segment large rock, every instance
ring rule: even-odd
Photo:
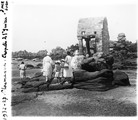
[[[35,92],[39,92],[38,87],[28,87],[30,88],[21,89],[22,92],[25,93]]]
[[[106,54],[107,55],[102,55],[102,56],[98,58],[99,57],[90,57],[83,60],[81,64],[81,68],[84,70],[89,71],[87,72],[101,71],[103,69],[107,69],[112,70],[113,62],[114,64],[114,59],[112,55]]]
[[[78,76],[75,76],[75,80],[73,86],[74,87],[79,89],[83,89],[97,91],[103,91],[108,90],[114,87],[114,85],[112,85],[113,77],[113,72],[109,70],[105,70],[107,69],[101,71],[91,72],[81,71],[80,78],[77,73],[76,75]]]
[[[117,38],[119,42],[120,41],[125,41],[126,40],[126,36],[125,33],[119,33]]]
[[[54,79],[51,83],[49,87],[48,88],[48,84],[45,80],[45,77],[42,76],[34,78],[28,78],[24,79],[21,81],[19,82],[22,82],[22,87],[19,86],[17,90],[15,89],[13,89],[13,93],[15,92],[19,92],[19,91],[23,93],[38,92],[43,91],[54,90],[69,89],[74,87],[74,88],[90,90],[97,91],[103,91],[108,90],[115,87],[116,86],[129,86],[130,84],[128,76],[126,73],[119,71],[118,70],[113,73],[113,71],[108,69],[104,69],[100,71],[90,72],[81,69],[77,69],[77,70],[73,72],[73,81],[70,83],[62,85],[61,84],[57,84],[57,80]],[[23,101],[21,100],[19,99],[19,101]],[[15,96],[14,100],[16,98]],[[70,80],[72,80],[71,78]]]
[[[108,84],[112,84],[113,79],[111,78],[102,77],[98,77],[98,78],[93,79],[82,82],[75,82],[75,84],[84,85],[93,84],[97,83]]]
[[[90,72],[83,70],[74,71],[74,75],[73,73],[74,77],[74,82],[80,82],[94,79],[100,77],[112,78],[113,76],[113,72],[112,71],[107,69],[104,69],[100,71]]]
[[[114,80],[113,81],[113,85],[126,86],[130,86],[131,85],[129,79],[128,75],[126,73],[119,70],[118,70],[116,71],[115,71],[113,76]]]
[[[21,87],[23,88],[36,87],[38,87],[43,84],[46,84],[46,81],[30,81],[28,82],[24,85]]]
[[[104,69],[107,69],[108,67],[108,65],[106,63],[102,62],[93,62],[89,63],[83,63],[81,67],[82,67],[82,69],[87,71],[90,72],[100,71]]]
[[[27,64],[26,67],[31,69],[35,67],[31,64]]]
[[[43,72],[38,72],[34,74],[33,78],[34,78],[38,77],[43,76]]]
[[[27,78],[20,79],[17,83],[20,84],[25,85],[28,81],[32,80],[31,79],[27,77]]]
[[[39,86],[39,91],[46,91],[51,90],[55,90],[68,89],[73,88],[72,85],[73,84],[66,84],[62,85],[58,84],[51,84],[48,89],[46,84],[43,85]]]

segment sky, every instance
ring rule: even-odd
[[[136,8],[137,8],[136,4],[130,3],[110,4],[93,4],[93,2],[90,2],[86,4],[77,4],[73,3],[69,4],[63,4],[62,2],[57,4],[52,3],[48,4],[47,3],[43,4],[35,4],[31,2],[25,4],[17,2],[18,1],[13,1],[12,6],[12,51],[26,50],[30,52],[37,52],[40,50],[45,50],[52,51],[50,50],[59,46],[65,49],[70,45],[78,43],[77,36],[77,32],[78,22],[80,18],[99,17],[105,17],[107,18],[109,34],[110,36],[110,40],[117,40],[117,37],[119,33],[125,33],[126,35],[127,40],[134,42],[138,39],[137,34],[137,12]]]

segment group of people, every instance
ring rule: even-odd
[[[72,57],[70,52],[68,50],[67,53],[67,57],[66,55],[65,59],[62,59],[59,61],[54,62],[51,58],[49,52],[43,59],[43,67],[42,71],[43,75],[44,76],[48,86],[46,87],[50,87],[49,86],[53,80],[53,79],[57,79],[59,83],[63,85],[66,82],[72,82],[73,78],[73,71],[80,68],[81,69],[88,70],[86,71],[91,71],[91,72],[96,70],[96,72],[99,68],[94,69],[96,64],[95,63],[95,62],[97,63],[100,61],[104,62],[104,59],[100,57],[102,57],[103,53],[97,53],[90,57],[86,54],[86,56],[81,55],[80,56],[78,51],[77,49],[74,53],[74,56]],[[20,77],[22,78],[26,77],[25,69],[26,69],[24,62],[23,61],[19,67],[20,71]],[[109,66],[112,66],[113,63],[113,60],[110,59],[109,63],[106,59],[106,61]],[[90,65],[89,63],[91,62],[93,62]],[[110,63],[109,65],[110,60],[112,63]],[[93,63],[94,63],[94,65],[92,64]]]
[[[73,68],[76,68],[72,66],[76,66],[75,65],[76,60],[75,62],[73,59],[73,57],[72,57],[70,52],[68,50],[67,52],[67,57],[66,55],[65,59],[62,59],[59,61],[54,62],[51,58],[49,53],[47,53],[47,54],[43,59],[43,66],[42,70],[43,76],[45,76],[46,83],[47,81],[50,84],[51,83],[53,79],[57,79],[59,83],[63,85],[67,80],[68,82],[72,79],[70,78],[73,78]],[[21,62],[20,67],[19,65],[20,74],[20,78],[22,79],[26,77],[26,69],[27,69],[25,64],[23,63],[25,62]],[[79,52],[77,51],[76,50],[75,55],[79,55]],[[61,81],[61,78],[65,78],[63,79]],[[74,62],[74,65],[73,64]]]
[[[73,77],[73,71],[71,66],[71,62],[72,58],[69,51],[67,51],[67,57],[66,55],[65,59],[61,59],[61,61],[56,61],[55,64],[49,55],[49,52],[45,58],[44,56],[43,62],[43,66],[42,73],[43,71],[43,76],[45,76],[46,80],[49,86],[54,78],[57,79],[58,80],[60,84],[64,84],[66,81],[70,81],[68,80]],[[64,78],[62,82],[61,79],[61,78]],[[53,76],[54,74],[54,77]]]

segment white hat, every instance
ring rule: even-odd
[[[58,59],[55,63],[57,64],[58,62],[60,64],[61,63]]]
[[[50,52],[47,52],[48,57],[50,54]]]
[[[63,59],[60,60],[63,62],[65,62],[65,60]]]
[[[77,49],[74,53],[74,55],[79,55],[79,51]]]

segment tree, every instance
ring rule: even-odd
[[[137,52],[137,42],[135,43],[131,43],[131,45],[129,47],[129,51],[132,52]]]
[[[24,58],[24,59],[28,58],[28,53],[25,49],[24,51],[21,51],[17,52],[17,57]]]
[[[21,50],[17,52],[12,52],[12,57],[14,58],[18,58],[31,59],[36,58],[36,57],[41,59],[46,56],[47,52],[47,50],[41,50],[36,53],[28,52],[26,50],[22,51]]]
[[[78,42],[77,44],[69,46],[68,48],[67,46],[67,51],[70,51],[72,56],[73,54],[76,50],[79,50],[79,47]]]
[[[133,43],[130,41],[126,40],[126,37],[124,33],[120,33],[118,36],[118,41],[116,42],[113,43],[115,44],[111,43],[113,44],[112,49],[113,47],[114,57],[119,59],[121,61],[119,62],[124,62],[129,56],[130,58],[130,54],[133,52],[137,52],[137,43]]]
[[[36,53],[36,57],[41,59],[45,57],[46,56],[48,51],[46,50],[40,50]]]
[[[57,47],[54,49],[52,49],[51,56],[52,59],[55,60],[61,59],[65,58],[66,54],[66,51],[62,48],[58,46],[59,47]]]

